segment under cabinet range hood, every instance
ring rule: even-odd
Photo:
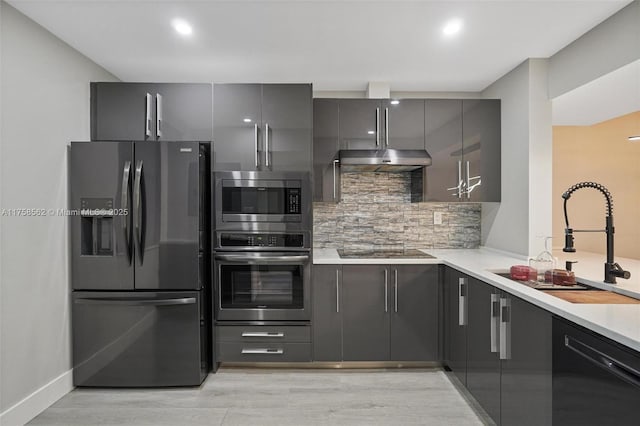
[[[349,172],[407,172],[416,170],[432,164],[432,158],[426,150],[405,150],[389,149],[375,150],[341,150],[339,153],[339,162],[342,171]]]

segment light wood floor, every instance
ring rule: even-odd
[[[33,420],[30,425],[250,425],[434,425],[480,425],[484,423],[440,369],[351,370],[324,370],[238,369],[224,368],[209,376],[200,388],[156,389],[77,389],[65,396]]]

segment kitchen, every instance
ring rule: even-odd
[[[552,107],[563,96],[637,60],[637,32],[638,2],[590,2],[572,6],[560,1],[537,6],[516,3],[511,10],[501,10],[503,19],[489,22],[510,28],[514,46],[504,46],[506,61],[495,55],[492,61],[471,55],[468,59],[487,74],[481,82],[464,73],[458,85],[445,81],[457,63],[446,53],[438,64],[408,62],[418,70],[389,85],[375,83],[390,77],[346,69],[331,83],[332,65],[304,74],[299,61],[310,61],[310,56],[291,56],[285,70],[265,68],[263,75],[250,72],[261,65],[219,50],[219,60],[208,68],[198,61],[195,46],[173,34],[168,21],[180,12],[169,3],[166,17],[156,18],[165,48],[182,61],[163,61],[143,56],[153,67],[136,61],[136,47],[155,45],[134,25],[152,18],[143,3],[133,2],[116,20],[100,20],[113,5],[96,3],[2,2],[2,209],[68,207],[67,147],[70,141],[91,141],[90,82],[128,81],[313,83],[313,99],[381,98],[386,99],[500,99],[501,140],[500,199],[474,203],[408,202],[410,182],[379,173],[373,183],[352,172],[337,172],[342,181],[342,203],[316,200],[313,206],[313,267],[337,264],[337,254],[320,251],[345,248],[344,242],[356,242],[361,249],[368,230],[373,228],[382,247],[389,238],[395,247],[424,249],[438,260],[419,260],[448,265],[469,276],[587,328],[638,352],[639,317],[637,308],[630,305],[582,306],[561,301],[531,289],[519,287],[489,271],[507,269],[545,251],[544,237],[554,235],[553,248],[563,248],[564,224],[556,230],[555,215],[562,215],[561,192],[578,181],[596,179],[589,175],[568,181],[557,194],[552,179]],[[71,244],[65,217],[32,218],[2,217],[2,295],[2,393],[1,400],[2,424],[26,423],[73,389],[71,366]],[[347,4],[340,17],[312,2],[297,6],[292,2],[289,13],[316,14],[320,17],[290,23],[303,35],[308,23],[331,47],[341,43],[310,23],[331,21],[340,28],[350,28],[348,11],[381,27],[393,7],[388,3],[368,4],[366,13],[357,2]],[[578,260],[573,269],[579,277],[602,282],[604,235],[593,235],[602,254],[591,264],[583,251],[589,234],[575,234],[576,255],[560,259],[560,269],[566,260]],[[577,207],[585,189],[572,197],[568,205],[571,224],[578,229],[604,226],[604,199],[598,193],[590,208]],[[358,43],[358,58],[366,68],[386,70],[392,60],[402,60],[389,45]],[[255,41],[257,25],[277,21],[278,7],[267,2],[259,6],[248,2],[244,6],[255,11],[242,26],[247,32],[244,43]],[[528,16],[548,20],[548,27],[558,29],[544,49],[529,43],[541,33],[520,34],[510,26],[525,27]],[[616,208],[616,246],[637,229],[623,227],[622,215],[637,208],[610,186]],[[309,373],[252,370],[228,379],[230,387],[257,376],[267,389],[272,376],[282,374],[295,379]],[[614,258],[631,273],[631,280],[618,279],[617,290],[636,294],[640,271],[623,251]],[[392,206],[401,201],[408,223],[401,223],[394,207],[378,213],[362,196],[375,198],[384,187],[388,190],[382,202]],[[497,11],[481,1],[476,7],[462,2],[467,25]],[[86,18],[95,29],[110,36],[96,37],[99,45],[92,60],[87,28],[74,21],[72,11]],[[393,312],[394,265],[403,265],[402,258],[377,263],[388,275],[388,304]],[[238,22],[230,5],[221,2],[215,24],[235,35],[223,22]],[[424,23],[439,44],[441,27],[453,11],[449,10]],[[402,369],[388,379],[414,383],[421,370]],[[145,422],[120,405],[105,412],[121,411],[120,423]],[[127,32],[142,44],[129,48],[123,38],[108,42],[115,32]],[[245,64],[228,75],[215,67],[227,61]],[[224,367],[205,381],[205,386],[234,374]],[[291,36],[281,27],[270,27],[281,44]],[[471,412],[471,422],[479,420],[460,396],[455,410]],[[380,130],[376,132],[384,143],[385,105],[380,105]],[[420,78],[427,70],[443,79],[439,85]],[[348,50],[329,64],[350,63]],[[581,212],[594,209],[595,219],[581,222]],[[372,380],[371,371],[355,372],[357,380]],[[224,408],[214,406],[211,421],[224,415]],[[153,390],[136,392],[134,400],[153,396]],[[407,11],[430,6],[400,2]],[[194,26],[194,36],[205,29],[206,21]],[[399,25],[398,31],[416,32],[410,25]],[[346,424],[358,422],[356,417],[340,417]],[[380,214],[385,217],[384,226],[375,229]],[[627,86],[624,93],[637,93],[637,86]],[[436,149],[427,149],[436,166]],[[456,186],[457,170],[454,166],[454,178],[447,188]],[[381,51],[389,55],[389,61],[379,61]],[[332,163],[325,178],[334,177]],[[123,62],[138,65],[128,71]],[[299,50],[310,40],[301,38]],[[343,259],[341,265],[360,262]],[[637,106],[614,116],[638,110]],[[474,30],[468,25],[460,35]],[[333,195],[332,187],[322,194]],[[495,44],[476,51],[485,52]],[[118,51],[129,53],[118,58]]]

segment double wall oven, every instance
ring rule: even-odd
[[[216,320],[222,322],[305,321],[310,320],[310,295],[311,197],[309,173],[299,172],[215,172],[214,177],[215,192],[214,271],[216,296],[214,300]]]

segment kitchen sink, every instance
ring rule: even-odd
[[[535,281],[523,281],[511,279],[509,272],[492,272],[495,274],[508,279],[512,281],[544,292],[547,294],[571,303],[582,304],[640,304],[640,300],[617,293],[611,291],[603,290],[590,286],[579,281],[575,285],[563,286],[550,283],[543,283]]]

